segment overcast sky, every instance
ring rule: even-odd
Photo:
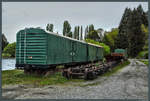
[[[128,7],[133,9],[134,8],[141,4],[145,12],[146,11],[148,10],[148,3],[146,2],[95,2],[46,2],[40,3],[42,2],[37,3],[33,2],[32,3],[22,2],[19,3],[15,2],[3,2],[2,5],[2,31],[5,35],[7,39],[10,43],[16,41],[16,33],[20,30],[25,28],[26,27],[40,27],[45,29],[47,23],[51,23],[54,24],[54,31],[60,33],[61,35],[62,31],[63,25],[64,20],[68,20],[72,27],[72,31],[74,30],[74,26],[79,25],[83,25],[83,28],[90,24],[94,24],[95,28],[95,29],[100,28],[101,28],[105,30],[111,30],[111,28],[117,28],[119,24],[123,13],[125,8]]]

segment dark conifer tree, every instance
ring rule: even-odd
[[[120,48],[124,49],[128,48],[129,43],[128,40],[128,28],[129,24],[128,26],[129,17],[131,14],[131,10],[127,8],[126,8],[123,15],[118,29],[119,29],[119,32],[115,41],[115,46],[116,48]]]
[[[129,43],[129,50],[128,48],[129,54],[132,58],[133,57],[137,56],[137,55],[141,50],[142,52],[143,47],[145,43],[145,34],[142,30],[141,28],[142,22],[142,20],[140,14],[141,14],[138,10],[134,9],[132,13],[132,17],[130,17],[129,24],[129,26],[130,24],[128,33]]]

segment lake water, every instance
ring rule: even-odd
[[[15,69],[15,65],[16,61],[15,58],[13,59],[2,59],[2,70],[10,70]]]

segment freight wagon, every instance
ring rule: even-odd
[[[103,59],[103,54],[104,50],[103,47],[96,45],[90,44],[83,41],[81,41],[67,37],[59,35],[55,33],[51,32],[46,32],[45,30],[37,28],[28,28],[21,30],[17,33],[16,38],[16,67],[19,68],[21,67],[25,69],[39,69],[54,68],[58,65],[63,65],[67,66],[81,64],[85,64],[91,62],[99,61]]]

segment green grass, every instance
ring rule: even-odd
[[[67,83],[72,82],[81,82],[84,80],[77,79],[73,79],[69,80],[62,76],[61,73],[62,72],[58,72],[52,75],[45,77],[47,76],[44,76],[30,75],[24,74],[23,70],[5,70],[7,71],[2,71],[2,86],[10,84],[14,85],[15,84],[22,84],[32,85],[35,87],[39,86],[37,87],[48,85],[59,85],[59,84],[63,85],[67,85]]]
[[[110,76],[118,71],[124,67],[130,64],[130,62],[128,61],[124,61],[121,65],[121,63],[115,67],[113,67],[111,71],[109,71],[102,75],[103,76]]]
[[[148,65],[148,60],[139,60],[142,62],[146,65]]]
[[[72,83],[80,83],[86,81],[82,79],[69,79],[69,80],[62,76],[61,73],[62,72],[56,72],[55,74],[47,76],[43,76],[33,75],[24,74],[24,71],[22,70],[4,70],[6,71],[2,71],[2,86],[11,84],[12,85],[18,84],[33,85],[33,87],[41,87],[47,85],[70,85]],[[129,61],[125,61],[123,64],[119,64],[118,66],[113,68],[111,71],[107,72],[101,76],[109,76],[116,72],[120,69],[129,64],[130,63]],[[97,85],[97,83],[92,84],[84,85],[85,86],[93,85]]]

